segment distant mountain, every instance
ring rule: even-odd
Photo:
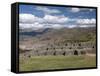
[[[66,42],[71,41],[69,42],[78,41],[95,41],[96,39],[96,28],[95,27],[81,28],[77,27],[79,28],[68,28],[54,29],[46,28],[48,29],[42,29],[35,31],[27,32],[23,31],[22,33],[21,30],[19,34],[20,36],[20,40],[22,40],[32,38],[33,39],[34,38],[38,40],[39,41],[48,41],[46,42],[50,41],[53,42],[51,41],[60,42]]]
[[[48,27],[47,29],[43,29],[31,31],[27,30],[26,31],[24,30],[20,30],[19,33],[19,39],[21,40],[25,40],[30,38],[35,37],[39,35],[41,35],[45,33],[50,29]]]
[[[23,35],[32,36],[36,36],[37,35],[46,33],[49,29],[50,28],[45,29],[41,31],[40,30],[42,29],[34,31],[27,32],[23,31],[25,32],[21,32],[20,30],[19,35]]]

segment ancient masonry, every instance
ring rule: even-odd
[[[32,48],[26,47],[28,48],[22,48],[21,45],[19,49],[21,50],[19,50],[21,55],[21,56],[25,56],[29,57],[34,56],[42,56],[53,55],[54,56],[61,55],[65,56],[70,55],[80,55],[91,54],[95,54],[96,52],[96,45],[92,43],[88,42],[84,42],[80,43],[68,43],[61,45],[63,44],[59,45],[55,45],[51,44],[40,47]]]

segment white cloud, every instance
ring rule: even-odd
[[[47,28],[60,28],[64,26],[62,25],[68,21],[68,18],[64,16],[58,16],[46,15],[42,18],[34,16],[35,15],[29,14],[20,14],[19,17],[19,21],[20,29],[30,29],[31,28],[32,30],[32,27],[34,31],[34,29]]]
[[[91,19],[77,19],[77,24],[84,24],[82,25],[88,24],[86,25],[92,24],[92,25],[96,24],[96,20],[93,18]]]
[[[45,21],[52,23],[66,23],[68,21],[68,17],[62,16],[55,16],[49,15],[45,15],[44,18]]]
[[[90,8],[84,8],[84,10],[87,10],[91,12],[95,10],[96,9]]]
[[[30,29],[30,31],[33,30],[37,30],[41,28],[44,28],[44,24],[41,24],[37,22],[36,22],[32,24],[24,24],[20,23],[19,25],[21,30],[22,29]]]
[[[71,10],[70,11],[74,13],[76,13],[82,11],[89,11],[91,12],[96,9],[88,8],[71,8]]]
[[[43,19],[42,19],[31,14],[20,14],[19,17],[19,23],[20,29],[30,29],[30,28],[34,30],[36,29],[43,28],[43,25],[40,23],[43,23]]]
[[[94,10],[95,9],[90,9],[88,10],[92,12]]]
[[[95,27],[96,25],[96,19],[92,18],[93,19],[77,19],[76,24],[77,22],[78,27]]]
[[[95,27],[95,25],[81,25],[78,27],[85,27],[83,28],[90,27]]]
[[[90,19],[71,19],[67,17],[63,16],[59,16],[45,15],[43,18],[39,17],[34,16],[36,15],[28,14],[20,14],[19,17],[19,23],[20,29],[26,29],[37,30],[43,28],[51,28],[58,29],[64,27],[72,28],[77,27],[91,27],[95,26],[96,22],[96,20],[94,18]],[[74,23],[71,23],[71,20],[73,22],[74,20]],[[68,24],[69,21],[71,24]]]
[[[47,22],[45,23],[64,23],[68,21],[68,17],[62,16],[58,16],[46,15],[42,18],[34,16],[35,15],[29,14],[20,14],[19,17],[19,22],[22,23],[27,23],[25,24],[29,23],[31,23],[29,24],[36,22],[43,23]]]
[[[34,15],[30,14],[19,14],[19,22],[22,23],[32,23],[36,21],[36,17]]]
[[[78,27],[78,26],[74,24],[75,25],[68,25],[68,28],[71,28]]]
[[[44,20],[31,14],[19,14],[19,22],[22,23],[27,23],[25,24],[30,23],[31,24],[38,21],[38,22],[42,23],[43,21]]]
[[[65,26],[60,24],[59,24],[55,24],[51,26],[51,28],[58,29],[63,28]]]
[[[40,7],[36,7],[37,10],[40,10],[47,14],[58,13],[60,13],[60,11],[56,9],[50,9],[46,7],[42,6]]]
[[[80,11],[80,8],[71,8],[71,12],[74,12],[75,13]]]

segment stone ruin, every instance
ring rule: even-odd
[[[87,42],[84,42],[80,43],[68,43],[59,45],[55,45],[51,44],[39,47],[34,48],[36,47],[32,48],[33,47],[21,47],[20,45],[19,51],[23,51],[19,53],[22,55],[20,56],[25,56],[29,57],[34,56],[45,56],[50,55],[55,56],[60,55],[64,56],[73,55],[78,55],[76,56],[80,55],[93,54],[97,53],[96,52],[96,48],[95,44]]]

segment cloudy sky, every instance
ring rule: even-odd
[[[29,5],[19,5],[19,23],[20,29],[28,29],[37,30],[43,28],[51,28],[58,29],[64,27],[70,28],[79,27],[95,27],[96,25],[96,10],[93,8],[84,8],[68,7],[62,7],[52,6],[54,7],[50,6],[45,6]]]

